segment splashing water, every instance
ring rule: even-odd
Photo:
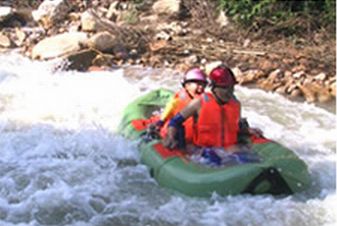
[[[336,120],[335,115],[313,105],[290,102],[281,96],[259,90],[237,87],[236,92],[243,105],[243,116],[248,118],[250,124],[263,130],[266,136],[283,144],[295,151],[308,164],[312,180],[312,186],[305,192],[286,197],[275,197],[268,195],[251,196],[247,195],[220,197],[215,194],[209,199],[203,199],[186,197],[160,187],[150,176],[145,166],[140,165],[136,142],[129,142],[115,133],[124,107],[135,98],[147,91],[161,87],[179,89],[179,76],[170,71],[145,68],[132,69],[131,73],[123,69],[107,72],[53,72],[57,61],[43,62],[34,62],[14,54],[0,56],[0,225],[136,225],[222,225],[281,226],[302,225],[306,226],[333,225],[336,221],[335,204],[337,200],[335,192],[336,174]]]

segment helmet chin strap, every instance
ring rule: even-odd
[[[194,100],[194,98],[187,89],[186,92],[192,100],[193,98]]]

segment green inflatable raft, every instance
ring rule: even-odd
[[[260,194],[268,193],[273,195],[286,194],[290,194],[305,190],[310,184],[310,179],[307,166],[294,152],[283,146],[273,141],[263,138],[251,137],[250,142],[251,152],[260,157],[261,161],[248,163],[217,167],[211,167],[191,160],[191,158],[179,150],[169,150],[164,147],[159,138],[147,142],[141,141],[139,145],[141,160],[149,169],[151,176],[155,178],[159,185],[182,193],[190,196],[209,197],[215,192],[221,196],[241,194],[241,193]],[[164,107],[167,102],[172,96],[172,92],[164,89],[159,89],[148,93],[129,104],[124,111],[122,119],[119,125],[118,132],[129,139],[141,139],[147,128],[148,124],[154,121],[153,113]]]

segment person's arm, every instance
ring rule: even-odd
[[[173,113],[175,108],[177,107],[178,103],[179,100],[176,98],[174,97],[169,100],[169,101],[165,106],[164,110],[160,116],[159,120],[158,120],[155,122],[150,124],[150,127],[155,128],[153,129],[159,131],[165,123],[166,121],[170,119],[174,116]]]
[[[184,108],[180,111],[181,115],[186,119],[192,116],[197,113],[198,115],[201,105],[201,98],[196,98],[194,99]]]
[[[168,128],[167,135],[164,139],[163,142],[164,146],[171,149],[175,148],[177,144],[177,141],[175,140],[175,136],[177,128],[182,125],[185,120],[197,113],[198,113],[201,106],[201,99],[197,98],[198,99],[194,99],[184,108],[170,120]]]
[[[173,114],[174,110],[177,106],[178,104],[178,100],[179,102],[178,98],[172,98],[166,105],[164,110],[162,114],[161,115],[160,120],[162,120],[164,122],[169,119],[173,117],[174,116]]]

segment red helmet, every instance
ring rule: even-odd
[[[201,69],[197,68],[192,68],[185,73],[182,81],[182,85],[183,85],[187,82],[192,81],[200,81],[206,83],[207,83],[206,75]]]
[[[231,69],[225,66],[219,66],[217,67],[211,71],[209,76],[211,83],[212,86],[220,86],[222,87],[233,86],[238,83],[237,82],[235,78],[234,74]]]

